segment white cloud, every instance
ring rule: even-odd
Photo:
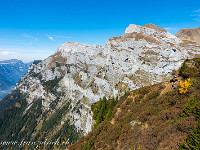
[[[0,39],[0,41],[7,41],[18,42],[23,40],[11,39]]]
[[[49,34],[46,35],[50,40],[55,42],[55,39],[53,38],[72,38],[70,37],[57,35],[47,35]]]
[[[71,37],[61,36],[57,35],[49,35],[52,37],[65,38],[73,38]]]
[[[178,28],[168,27],[167,27],[163,29],[166,29],[164,30],[171,31],[178,30]]]
[[[13,48],[8,49],[10,48],[0,48],[0,54],[3,54],[3,52],[10,52],[13,54],[15,53],[12,53],[12,52],[19,53],[29,53],[31,55],[33,53],[44,53],[48,52],[53,53],[54,51],[55,50],[43,49],[40,50],[36,49],[29,49],[29,51],[27,47],[27,49],[21,48],[11,49]]]
[[[200,18],[196,18],[193,20],[200,22]]]
[[[54,38],[52,37],[54,36],[46,35],[51,41],[55,42]]]
[[[46,58],[54,53],[55,52],[51,50],[46,51],[48,50],[34,50],[32,49],[28,51],[26,50],[14,51],[8,50],[0,51],[0,60],[4,60],[15,59],[22,60],[24,62],[29,62],[35,60],[42,60]]]
[[[18,50],[20,49],[7,48],[0,48],[0,51],[12,51],[15,50],[13,51]]]
[[[195,17],[194,20],[200,22],[200,9],[193,11],[192,17],[193,15]]]
[[[33,36],[26,34],[22,34],[21,36],[23,37],[30,38]]]
[[[196,10],[192,12],[199,12],[200,14],[200,9]]]
[[[12,55],[17,53],[13,51],[12,51],[2,51],[1,50],[0,55]]]

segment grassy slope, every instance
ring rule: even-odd
[[[144,87],[137,90],[126,93],[123,97],[121,97],[115,106],[112,111],[112,117],[108,121],[106,120],[95,126],[91,132],[87,136],[83,137],[73,145],[70,146],[70,149],[146,149],[193,149],[200,149],[200,135],[199,131],[200,127],[200,59],[195,59],[187,62],[181,68],[179,72],[180,75],[175,83],[176,90],[171,87],[173,83],[169,82],[162,83],[147,87]],[[179,94],[179,88],[180,80],[184,81],[185,79],[191,77],[192,86],[186,94]]]

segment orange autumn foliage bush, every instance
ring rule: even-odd
[[[180,80],[180,86],[179,90],[180,94],[184,93],[184,94],[188,92],[188,88],[191,87],[191,81],[189,77],[188,79],[183,82],[183,84]]]

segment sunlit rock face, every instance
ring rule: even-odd
[[[177,31],[176,36],[182,40],[184,41],[182,42],[190,42],[190,43],[195,45],[196,44],[200,45],[200,27],[192,29],[189,28],[187,29],[181,29],[178,33]]]
[[[55,131],[60,130],[65,121],[70,120],[70,123],[75,125],[78,130],[83,130],[84,135],[91,130],[92,124],[92,114],[90,108],[92,103],[97,101],[104,96],[109,97],[114,97],[122,95],[126,90],[133,90],[143,86],[149,85],[168,80],[170,79],[172,70],[178,69],[185,58],[190,58],[199,53],[200,49],[198,46],[192,45],[184,45],[182,41],[162,28],[152,24],[142,26],[131,24],[120,37],[113,37],[107,40],[105,46],[93,45],[88,45],[70,41],[62,45],[56,50],[55,54],[49,57],[38,64],[34,64],[30,67],[28,72],[16,86],[23,93],[27,94],[26,100],[28,103],[27,109],[25,110],[24,115],[30,109],[35,99],[42,98],[42,109],[43,113],[48,112],[48,116],[50,116],[58,109],[63,108],[61,107],[70,101],[69,111],[62,115],[61,123],[54,127]]]

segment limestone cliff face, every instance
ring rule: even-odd
[[[38,64],[34,64],[30,67],[28,72],[15,87],[27,96],[26,98],[27,106],[24,112],[24,114],[28,113],[34,103],[35,99],[42,98],[42,114],[46,113],[48,119],[58,110],[62,108],[67,103],[69,104],[68,111],[63,114],[59,124],[55,125],[51,132],[49,131],[49,136],[56,134],[66,121],[69,120],[70,124],[74,124],[78,130],[83,130],[84,133],[88,133],[91,129],[92,125],[92,115],[90,109],[91,104],[97,101],[104,96],[108,97],[119,96],[127,90],[133,90],[143,86],[150,85],[170,79],[172,70],[178,69],[185,58],[190,58],[199,53],[200,49],[198,46],[193,45],[185,46],[181,40],[163,29],[151,24],[142,26],[131,24],[122,36],[118,37],[112,37],[106,42],[105,46],[93,45],[88,45],[75,42],[68,42],[62,45],[56,50],[55,54],[49,57]],[[41,116],[36,120],[38,121],[43,120]],[[36,136],[34,132],[32,136]]]
[[[187,29],[182,29],[176,33],[176,36],[182,40],[185,41],[194,42],[199,45],[200,45],[200,27],[192,29],[189,28]]]

